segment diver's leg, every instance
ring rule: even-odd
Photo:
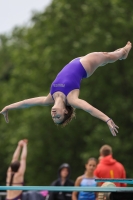
[[[80,61],[86,70],[89,76],[93,74],[93,73],[98,67],[103,66],[109,63],[112,63],[118,60],[126,59],[130,50],[132,46],[133,45],[129,42],[128,42],[125,47],[122,48],[112,52],[96,52],[88,54],[80,59]]]

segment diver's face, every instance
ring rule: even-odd
[[[51,115],[54,122],[54,123],[59,124],[64,120],[64,115],[68,113],[68,111],[64,108],[52,108],[51,111]]]

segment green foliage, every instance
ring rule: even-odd
[[[0,129],[1,167],[0,171],[1,175],[0,184],[5,184],[6,170],[10,162],[13,153],[16,147],[18,140],[25,138],[29,139],[26,177],[26,185],[45,185],[49,184],[56,178],[59,165],[65,162],[71,163],[72,171],[72,178],[74,179],[84,172],[84,164],[89,156],[99,157],[99,148],[106,143],[111,145],[114,153],[114,157],[124,164],[129,178],[133,176],[131,163],[133,147],[131,142],[133,138],[132,124],[133,118],[132,109],[132,102],[133,96],[132,92],[133,84],[132,80],[133,74],[132,61],[133,63],[132,53],[131,53],[126,61],[118,61],[98,69],[92,77],[83,81],[81,87],[81,92],[80,96],[112,118],[121,127],[117,137],[112,137],[106,124],[92,117],[83,111],[77,110],[77,118],[67,128],[58,128],[52,122],[50,115],[50,108],[45,107],[35,107],[24,110],[18,110],[9,112],[9,117],[10,123],[7,125],[1,115],[0,122]],[[132,39],[133,25],[133,13],[132,9],[133,5],[133,1],[111,0],[107,1],[97,0],[85,0],[79,1],[73,0],[69,1],[63,0],[54,0],[50,6],[42,13],[34,13],[31,27],[25,27],[15,28],[10,36],[4,35],[0,35],[0,60],[1,72],[0,74],[1,108],[8,104],[27,98],[38,96],[48,95],[50,86],[56,75],[63,66],[73,58],[95,51],[112,51],[125,45],[127,41]]]

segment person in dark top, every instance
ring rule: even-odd
[[[51,185],[54,186],[74,186],[74,181],[73,181],[69,179],[71,169],[70,171],[70,165],[67,163],[63,163],[59,168],[59,169],[58,173],[59,177],[57,180],[53,181]],[[48,200],[71,200],[72,194],[72,192],[68,191],[64,192],[60,191],[55,192],[51,191],[50,193],[49,191],[49,196]]]

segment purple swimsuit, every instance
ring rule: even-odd
[[[70,62],[60,71],[51,85],[50,92],[52,96],[55,92],[59,91],[63,93],[67,96],[69,93],[70,92],[75,89],[80,89],[80,85],[81,81],[83,78],[87,78],[87,73],[83,66],[82,65],[80,61],[80,58],[76,58]]]

